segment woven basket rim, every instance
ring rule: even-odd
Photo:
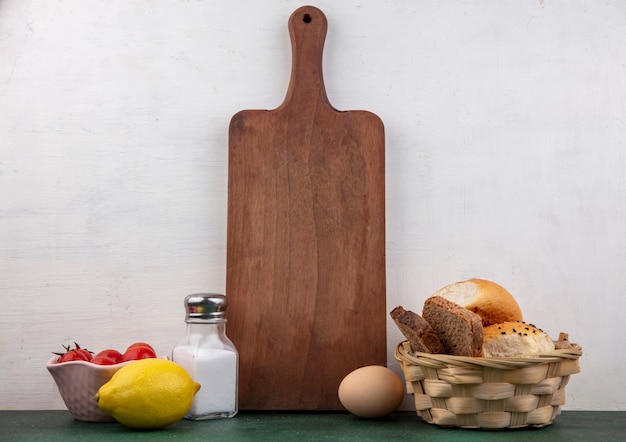
[[[399,342],[395,350],[394,355],[397,359],[401,359],[414,364],[428,366],[435,368],[445,365],[463,366],[467,367],[474,366],[480,366],[501,369],[514,369],[544,363],[552,363],[561,361],[565,359],[578,359],[582,354],[582,349],[580,345],[572,343],[571,348],[555,350],[526,357],[480,357],[458,356],[443,354],[435,354],[410,351],[410,345],[408,340]]]

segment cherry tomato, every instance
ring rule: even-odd
[[[88,360],[84,353],[76,350],[68,350],[66,353],[62,354],[58,360],[60,363],[72,361],[88,361]]]
[[[131,348],[126,351],[123,356],[123,361],[137,360],[142,359],[151,358],[155,358],[156,354],[154,350],[150,347],[142,346],[137,346],[132,348]]]
[[[139,347],[146,347],[150,349],[154,352],[156,353],[153,347],[150,345],[144,342],[136,342],[132,344],[125,350],[127,351],[134,348]]]
[[[96,356],[92,358],[90,362],[97,365],[113,365],[118,363],[116,360],[110,357],[102,355],[103,356]]]
[[[118,351],[114,349],[105,349],[96,354],[92,360],[99,357],[100,358],[108,358],[113,359],[114,363],[118,363],[123,361],[123,355]],[[105,364],[100,364],[103,365],[107,365]]]
[[[85,356],[87,361],[90,361],[93,357],[93,355],[91,351],[82,348],[75,342],[76,349],[74,351],[81,353]]]
[[[76,348],[72,350],[71,346],[63,346],[65,353],[58,353],[54,352],[55,355],[59,356],[57,360],[60,363],[72,361],[89,361],[92,355],[89,351],[85,349],[81,349],[79,345],[75,343]]]

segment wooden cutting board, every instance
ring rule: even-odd
[[[366,111],[338,111],[331,106],[326,95],[322,72],[322,54],[328,24],[325,15],[314,7],[306,6],[295,11],[288,20],[293,53],[291,77],[285,101],[275,110],[243,110],[232,117],[229,130],[227,259],[228,334],[240,352],[239,405],[241,410],[341,410],[336,390],[343,377],[360,366],[386,363],[385,230],[384,127],[378,116]]]

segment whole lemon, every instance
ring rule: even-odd
[[[177,422],[183,418],[190,408],[196,393],[200,387],[180,365],[168,360],[156,358],[149,358],[135,361],[123,367],[114,374],[112,378],[99,389],[95,398],[100,409],[110,414],[119,422],[129,427],[137,429],[159,429]]]

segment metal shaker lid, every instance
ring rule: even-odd
[[[221,322],[226,320],[226,315],[227,301],[225,296],[221,294],[207,293],[198,293],[186,296],[184,301],[186,312],[185,322],[212,322],[217,321]]]

